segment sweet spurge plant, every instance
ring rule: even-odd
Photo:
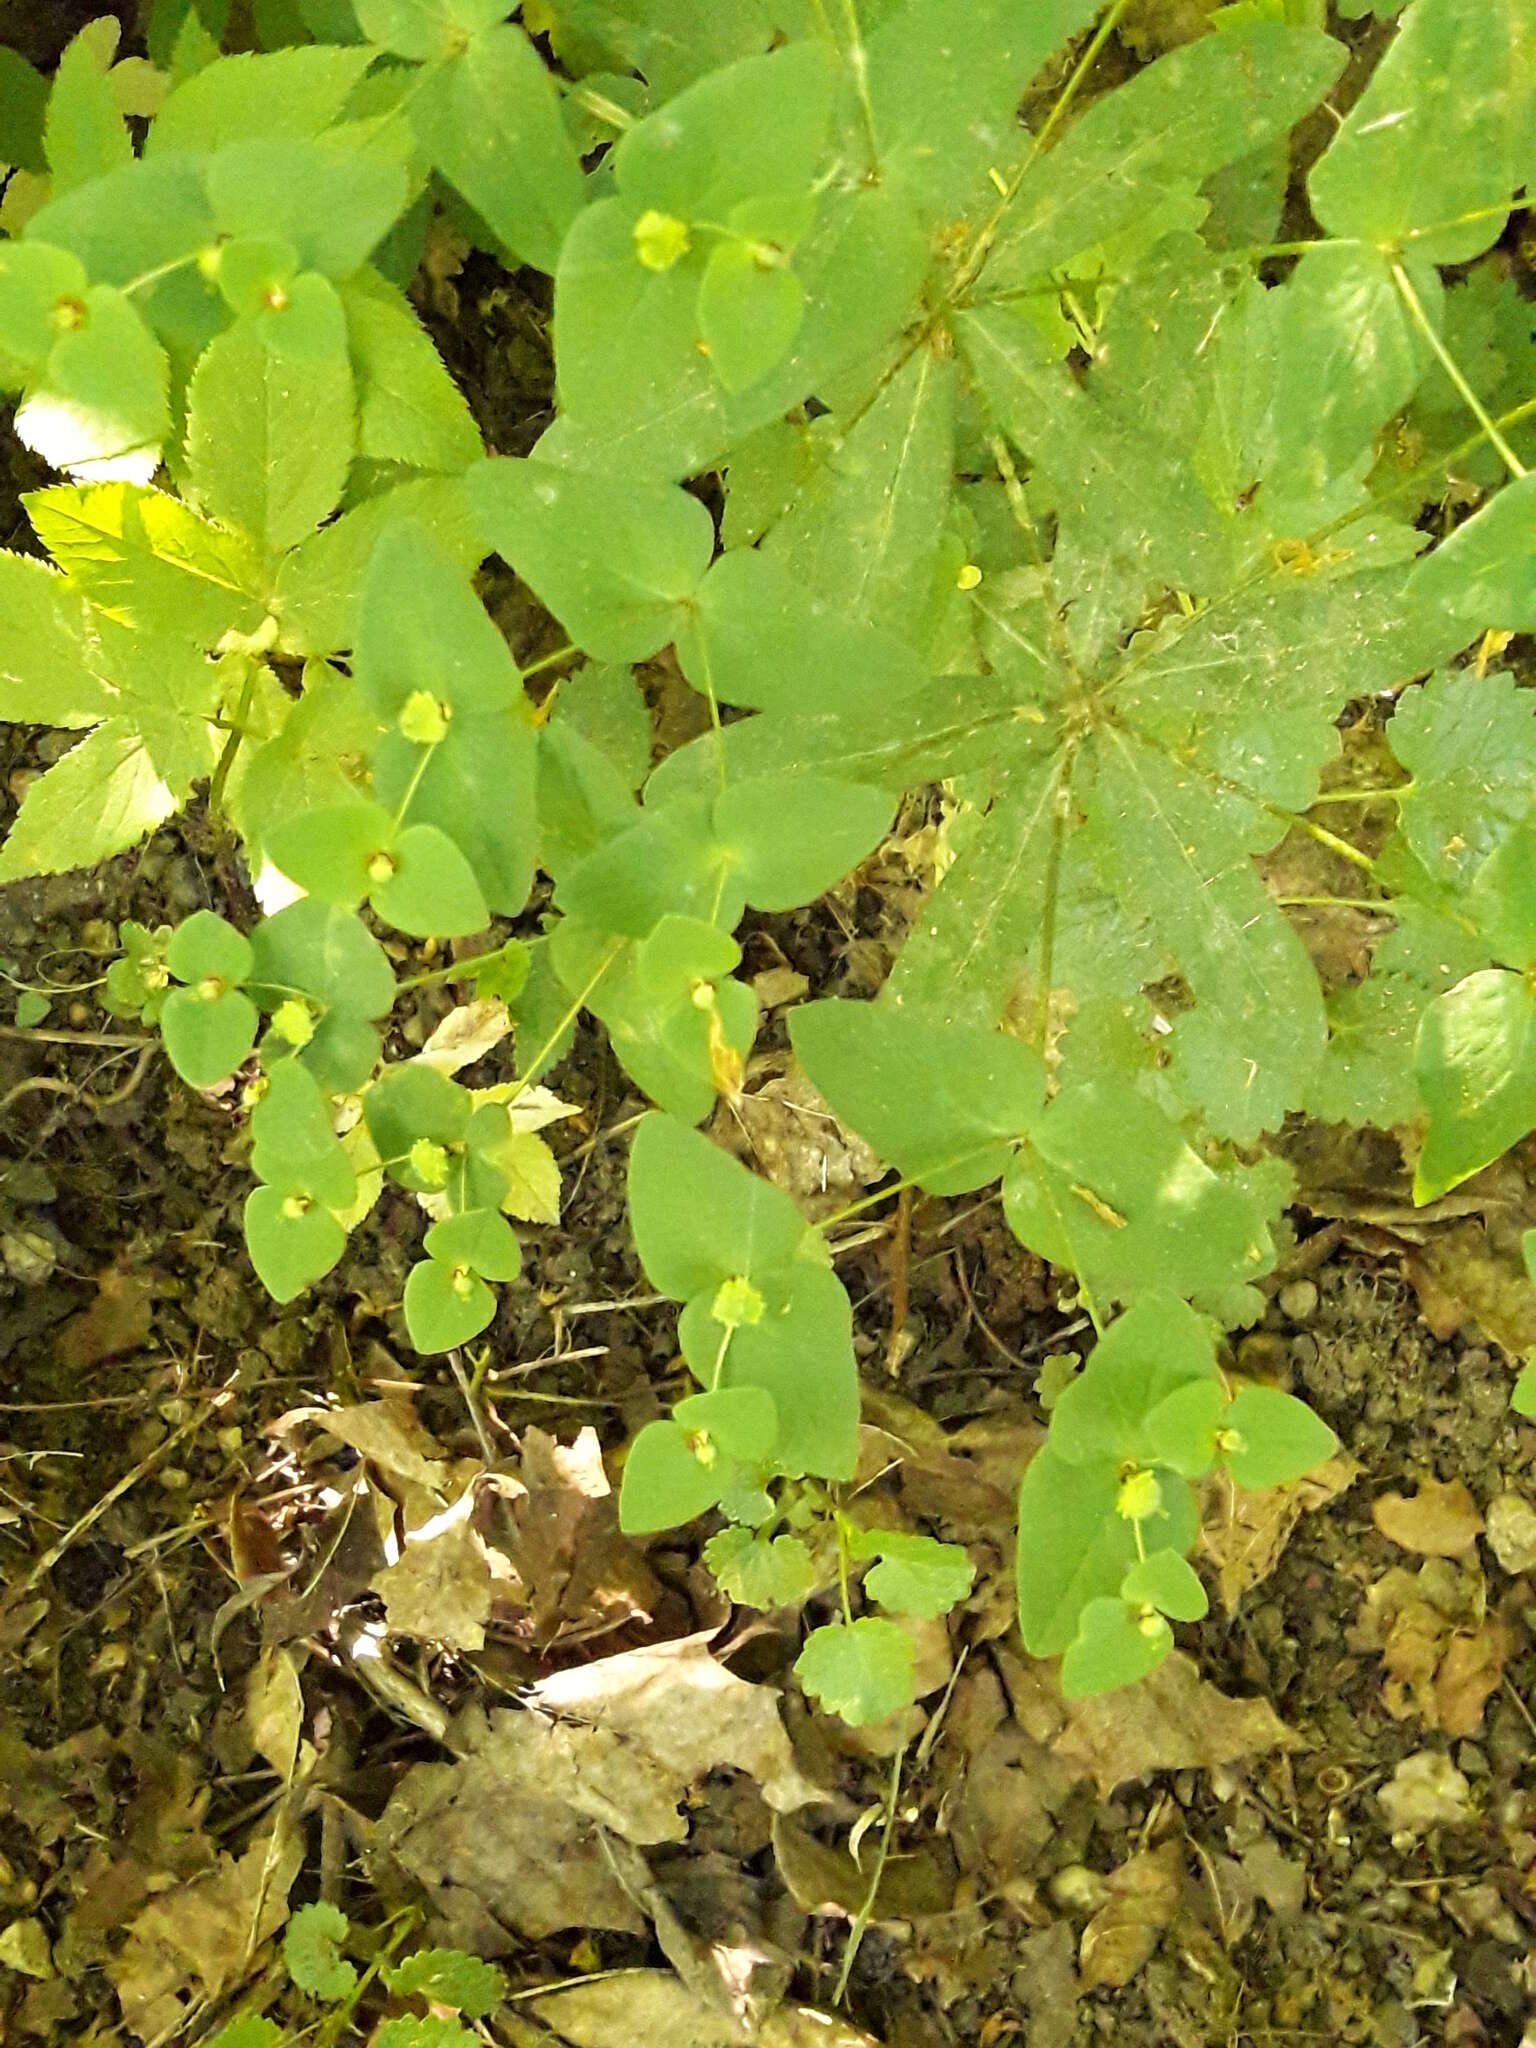
[[[6,64],[0,362],[20,437],[59,477],[25,501],[46,554],[0,556],[3,713],[80,735],[28,789],[0,858],[3,879],[105,862],[195,802],[233,843],[271,914],[124,928],[108,1008],[144,1019],[193,1088],[239,1081],[250,1116],[249,1255],[279,1302],[326,1276],[388,1181],[428,1212],[403,1311],[415,1346],[438,1353],[485,1332],[521,1255],[510,1216],[547,1216],[553,1166],[536,1129],[563,1108],[540,1084],[587,1011],[645,1098],[628,1183],[635,1241],[697,1388],[629,1449],[620,1512],[638,1533],[718,1513],[705,1555],[734,1599],[790,1607],[835,1587],[839,1619],[811,1631],[797,1670],[809,1693],[856,1722],[911,1700],[911,1617],[945,1612],[971,1587],[965,1554],[919,1534],[864,1526],[852,1492],[859,1408],[849,1302],[820,1227],[696,1128],[740,1090],[759,1021],[734,932],[744,915],[810,904],[926,805],[941,872],[877,1001],[802,1004],[789,1033],[809,1079],[906,1184],[945,1197],[996,1188],[1018,1241],[1066,1275],[1099,1340],[1057,1402],[1020,1497],[1022,1637],[1079,1694],[1137,1679],[1207,1605],[1191,1553],[1201,1478],[1272,1487],[1329,1454],[1331,1433],[1296,1399],[1233,1375],[1223,1336],[1256,1316],[1291,1178],[1270,1142],[1292,1115],[1402,1131],[1424,1203],[1453,1189],[1536,1126],[1536,699],[1502,663],[1512,635],[1536,629],[1536,424],[1528,308],[1503,256],[1536,173],[1536,24],[1521,0],[1410,0],[1357,98],[1338,99],[1347,51],[1311,0],[1213,6],[1200,35],[1130,64],[1115,0],[652,0],[489,0],[275,0],[252,11],[267,48],[223,55],[213,0],[155,0],[148,66],[114,68],[115,25],[84,30],[50,84]],[[405,293],[435,212],[492,253],[553,274],[557,415],[527,459],[492,456]],[[393,1005],[430,980],[501,997],[515,1022],[517,1072],[485,1090],[394,1051]],[[495,553],[555,618],[570,646],[525,671],[475,595],[475,568]],[[675,660],[708,723],[657,765],[635,663]],[[1356,919],[1362,972],[1323,984],[1305,941],[1330,904]],[[483,942],[402,982],[380,936]]]

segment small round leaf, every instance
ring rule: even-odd
[[[1339,1446],[1335,1434],[1305,1403],[1274,1388],[1254,1385],[1240,1388],[1224,1419],[1222,1455],[1235,1481],[1244,1488],[1258,1490],[1299,1478],[1332,1456]]]
[[[251,975],[254,957],[252,943],[231,924],[211,911],[199,910],[182,922],[170,937],[165,962],[177,979],[190,984],[212,978],[232,987],[246,981]]]
[[[686,1523],[716,1505],[727,1483],[735,1478],[733,1465],[717,1456],[712,1463],[700,1457],[690,1433],[671,1419],[645,1424],[630,1449],[624,1465],[619,1504],[620,1528],[627,1534],[646,1534]]]
[[[304,1199],[272,1186],[260,1186],[249,1192],[244,1207],[244,1229],[247,1247],[257,1275],[273,1299],[284,1304],[332,1270],[346,1248],[346,1231],[336,1217],[318,1203],[302,1206]]]
[[[386,923],[413,936],[458,937],[484,929],[491,917],[473,869],[457,845],[441,829],[425,824],[406,828],[394,838],[384,858],[394,863],[386,877],[370,880],[368,894],[377,915]]]
[[[1121,1598],[1132,1607],[1150,1606],[1171,1619],[1191,1622],[1201,1620],[1209,1610],[1208,1598],[1199,1577],[1187,1559],[1171,1548],[1164,1548],[1150,1553],[1128,1571],[1121,1589]]]
[[[404,1309],[408,1332],[415,1347],[425,1354],[444,1352],[469,1341],[488,1326],[496,1313],[496,1296],[480,1278],[429,1258],[415,1265],[408,1277],[404,1294]]]
[[[793,1669],[807,1695],[854,1727],[882,1720],[912,1704],[915,1696],[915,1655],[911,1639],[896,1622],[866,1615],[850,1624],[840,1622],[818,1628],[809,1635]]]
[[[205,1090],[228,1078],[250,1053],[260,1019],[254,1003],[239,989],[227,989],[210,996],[199,985],[172,990],[162,1009],[160,1023],[166,1051],[176,1072],[192,1087]]]
[[[464,1268],[490,1281],[510,1281],[517,1277],[521,1269],[521,1249],[514,1230],[498,1211],[478,1207],[444,1219],[428,1231],[423,1245],[429,1256],[453,1268]]]
[[[1111,1691],[1135,1683],[1161,1664],[1174,1643],[1170,1627],[1160,1616],[1145,1625],[1119,1598],[1103,1597],[1087,1602],[1081,1614],[1078,1635],[1065,1652],[1061,1670],[1062,1695],[1071,1700]]]

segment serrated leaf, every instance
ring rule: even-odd
[[[0,602],[7,624],[0,646],[0,714],[8,722],[84,728],[107,716],[113,706],[109,690],[90,659],[85,610],[77,593],[42,563],[29,557],[0,552]]]
[[[421,62],[448,57],[463,49],[467,39],[505,19],[508,9],[503,0],[353,0],[354,10],[364,35],[393,54]]]
[[[303,541],[337,506],[355,447],[354,393],[344,314],[336,291],[324,278],[312,274],[296,279],[286,307],[245,317],[215,339],[202,356],[189,386],[187,458],[190,489],[210,514],[241,529],[270,554],[279,554]]]
[[[295,1984],[308,1995],[332,2003],[346,1998],[357,1982],[356,1970],[339,1952],[350,1930],[347,1916],[335,1905],[322,1901],[298,1907],[289,1919],[283,1942],[284,1961]]]
[[[623,662],[647,658],[675,635],[712,554],[713,528],[703,505],[678,488],[577,472],[540,461],[499,458],[477,465],[466,480],[488,541],[524,578],[584,650],[600,660]]]
[[[424,2016],[403,2015],[386,2020],[379,2025],[373,2037],[373,2048],[468,2048],[479,2039],[478,2035],[461,2026],[458,2021],[441,2015],[431,2014]]]
[[[1316,32],[1262,22],[1232,33],[1202,37],[1155,62],[1090,108],[1047,154],[1028,165],[998,237],[984,279],[994,289],[1027,282],[1109,235],[1180,185],[1196,185],[1220,167],[1286,131],[1329,90],[1345,60],[1341,46]]]
[[[767,1538],[741,1527],[730,1527],[711,1537],[703,1547],[704,1561],[727,1596],[738,1603],[762,1609],[797,1606],[814,1590],[819,1576],[809,1547],[799,1538],[788,1534]]]
[[[220,56],[177,84],[151,124],[143,147],[147,158],[176,151],[208,151],[234,141],[260,136],[317,137],[339,116],[373,59],[367,47],[343,48],[319,43],[261,53]]]
[[[1443,606],[1467,624],[1469,634],[1474,627],[1536,632],[1536,475],[1528,474],[1509,483],[1470,519],[1456,528],[1417,568],[1410,590],[1423,603]]]
[[[890,1612],[920,1618],[933,1618],[947,1613],[970,1593],[976,1569],[964,1550],[958,1545],[907,1532],[878,1529],[860,1532],[850,1543],[850,1554],[858,1559],[874,1556],[880,1560],[863,1580],[863,1593]]]
[[[61,485],[28,494],[24,502],[35,532],[75,587],[106,614],[141,632],[180,634],[210,648],[228,631],[253,632],[263,616],[258,560],[243,537],[212,524],[168,492],[135,488],[121,482],[83,486]]]
[[[1414,1063],[1420,1094],[1431,1120],[1415,1171],[1414,1200],[1420,1204],[1437,1198],[1504,1153],[1536,1126],[1536,997],[1524,976],[1491,968],[1471,975],[1426,1007],[1419,1024]]]
[[[1304,1403],[1278,1389],[1256,1385],[1240,1386],[1224,1419],[1221,1456],[1238,1485],[1254,1490],[1277,1486],[1300,1478],[1336,1453],[1339,1441],[1332,1430]]]
[[[405,296],[372,270],[363,270],[341,292],[358,395],[358,452],[363,456],[451,474],[462,472],[483,455],[479,431],[467,404]]]
[[[585,198],[581,165],[561,118],[559,99],[550,73],[518,26],[510,23],[486,28],[424,83],[410,111],[419,141],[443,176],[462,194],[512,258],[553,273],[565,235],[582,210]]]
[[[1439,674],[1401,696],[1387,731],[1393,754],[1414,779],[1400,800],[1401,829],[1410,847],[1434,877],[1451,883],[1466,883],[1511,827],[1525,815],[1536,780],[1536,701],[1505,672],[1479,675],[1471,668]]]
[[[1025,1644],[1033,1656],[1063,1653],[1076,1637],[1082,1612],[1091,1599],[1119,1599],[1121,1584],[1139,1556],[1134,1523],[1118,1512],[1121,1485],[1120,1468],[1114,1460],[1086,1466],[1066,1463],[1048,1443],[1033,1457],[1025,1472],[1019,1496],[1019,1613]],[[1197,1519],[1192,1493],[1185,1483],[1170,1474],[1160,1479],[1161,1510],[1140,1523],[1144,1548],[1187,1552],[1196,1537]]]
[[[1523,175],[1522,149],[1528,136],[1531,108],[1529,49],[1517,8],[1507,0],[1415,0],[1360,97],[1307,179],[1315,217],[1328,233],[1386,247],[1410,243],[1417,255],[1438,264],[1468,261],[1498,240],[1506,206]]]
[[[1532,810],[1476,872],[1468,900],[1470,915],[1498,961],[1510,967],[1527,971],[1536,966],[1536,809]]]
[[[1061,1669],[1062,1696],[1069,1700],[1086,1698],[1136,1683],[1156,1669],[1173,1647],[1173,1635],[1166,1622],[1157,1616],[1146,1626],[1118,1598],[1100,1597],[1087,1601],[1080,1616],[1078,1632],[1066,1649]]]
[[[983,1186],[1003,1172],[1013,1154],[1013,1141],[1029,1130],[1043,1109],[1045,1067],[1037,1052],[1005,1034],[937,1024],[888,1006],[829,1001],[797,1007],[790,1016],[791,1040],[800,1063],[839,1116],[907,1177],[934,1194],[952,1195]]]
[[[841,1622],[814,1629],[807,1638],[793,1669],[807,1696],[854,1727],[885,1720],[913,1703],[915,1692],[915,1654],[910,1637],[894,1622],[866,1615],[850,1623]]]
[[[1193,1297],[1257,1278],[1272,1265],[1274,1250],[1265,1209],[1255,1197],[1204,1163],[1156,1106],[1123,1084],[1087,1083],[1065,1091],[1052,1102],[1004,1181],[1004,1209],[1014,1233],[1040,1255],[1080,1273],[1097,1298],[1126,1299],[1152,1289]]]
[[[396,1997],[419,1995],[435,2006],[448,2007],[471,2018],[484,2018],[493,2012],[505,1994],[504,1972],[489,1962],[455,1949],[432,1948],[413,1951],[386,1974],[389,1987]]]
[[[46,106],[43,140],[54,191],[64,194],[132,161],[132,145],[107,76],[117,38],[112,34],[103,55],[89,27],[71,39],[60,58]]]

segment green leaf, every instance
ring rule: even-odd
[[[1536,963],[1536,810],[1508,835],[1475,875],[1467,904],[1472,917],[1498,960],[1513,968],[1530,970]]]
[[[629,1450],[622,1475],[619,1506],[620,1528],[627,1534],[648,1534],[693,1520],[717,1504],[724,1486],[735,1479],[733,1468],[706,1461],[697,1454],[686,1431],[671,1419],[645,1424]]]
[[[1536,1418],[1536,1364],[1528,1363],[1521,1370],[1511,1395],[1511,1406],[1516,1413],[1528,1419]]]
[[[1524,976],[1492,969],[1472,974],[1426,1008],[1420,1022],[1415,1051],[1415,1074],[1430,1123],[1415,1171],[1413,1195],[1418,1204],[1434,1200],[1500,1156],[1536,1126],[1536,997]]]
[[[255,958],[250,981],[286,991],[295,987],[331,1008],[362,1019],[381,1017],[391,1008],[395,995],[394,975],[382,950],[358,919],[337,908],[308,900],[294,904],[257,925],[250,938]]]
[[[384,1974],[390,1990],[397,1997],[421,1996],[434,2007],[448,2007],[470,2018],[486,2018],[506,1996],[504,1972],[489,1962],[454,1949],[417,1949]]]
[[[1026,283],[1118,230],[1180,186],[1197,184],[1224,165],[1285,133],[1322,98],[1339,74],[1345,53],[1340,45],[1310,30],[1260,23],[1233,33],[1201,37],[1147,67],[1078,118],[1050,151],[1029,163],[1000,231],[983,278],[991,290]]]
[[[279,823],[266,839],[267,857],[305,893],[322,901],[355,908],[367,897],[371,885],[370,864],[387,847],[393,834],[390,814],[379,805],[360,801],[323,807]]]
[[[260,567],[254,552],[241,536],[218,527],[169,493],[109,483],[88,486],[60,485],[27,494],[24,501],[35,532],[75,587],[107,615],[140,632],[180,634],[207,649],[229,631],[251,633],[261,622]]]
[[[889,826],[893,807],[886,793],[863,785],[815,775],[769,776],[732,782],[715,802],[712,822],[723,860],[750,905],[762,911],[784,911],[815,900],[876,848]]]
[[[941,229],[972,206],[990,168],[1008,168],[1020,140],[1015,117],[1026,87],[1042,66],[1096,11],[1092,0],[981,0],[967,8],[960,35],[949,0],[914,0],[877,26],[865,44],[866,81],[881,179],[910,200],[930,227]],[[847,81],[845,124],[855,129],[855,81]]]
[[[1087,1083],[1063,1091],[1049,1107],[1004,1180],[1004,1207],[1010,1226],[1030,1250],[1080,1274],[1097,1299],[1125,1299],[1152,1289],[1194,1297],[1255,1279],[1271,1267],[1275,1253],[1264,1208],[1231,1174],[1219,1175],[1200,1159],[1156,1106],[1120,1083]]]
[[[659,1291],[681,1302],[706,1292],[711,1296],[730,1277],[752,1278],[782,1269],[797,1257],[807,1228],[789,1197],[693,1130],[672,1118],[653,1112],[642,1119],[632,1145],[628,1184],[630,1219],[638,1252],[648,1278]]]
[[[415,1349],[426,1354],[438,1354],[468,1342],[488,1327],[496,1313],[496,1297],[490,1288],[471,1272],[428,1257],[413,1267],[407,1279],[404,1294],[404,1310],[408,1333]]]
[[[107,75],[117,40],[117,24],[111,24],[104,49],[97,23],[76,35],[61,55],[47,102],[43,139],[54,192],[65,193],[133,161],[132,145]]]
[[[359,683],[384,719],[396,726],[407,703],[419,691],[439,701],[449,715],[449,733],[460,715],[501,712],[522,702],[520,678],[507,646],[477,598],[466,572],[415,524],[406,521],[386,529],[373,553],[363,591],[354,667]]]
[[[294,1059],[276,1065],[267,1076],[265,1089],[252,1112],[252,1171],[283,1194],[306,1194],[331,1209],[347,1210],[356,1196],[356,1176],[347,1151],[336,1136],[325,1095],[311,1074]]]
[[[366,47],[346,48],[318,44],[263,53],[220,56],[175,86],[149,128],[144,147],[146,158],[177,152],[207,152],[231,142],[259,137],[315,138],[339,117],[374,57]]]
[[[521,1272],[521,1250],[515,1234],[500,1213],[487,1209],[470,1209],[439,1222],[425,1235],[424,1246],[429,1255],[452,1268],[465,1268],[488,1280],[511,1281]]]
[[[1524,818],[1536,780],[1536,701],[1505,672],[1480,675],[1470,668],[1434,675],[1421,687],[1403,692],[1387,730],[1392,753],[1414,779],[1399,801],[1401,829],[1410,847],[1434,878],[1453,884],[1466,884],[1512,826]]]
[[[1019,1494],[1019,1617],[1026,1647],[1035,1656],[1057,1655],[1066,1650],[1077,1635],[1081,1613],[1091,1599],[1118,1598],[1123,1580],[1139,1555],[1133,1523],[1118,1511],[1121,1485],[1120,1468],[1113,1460],[1091,1465],[1070,1465],[1047,1443],[1027,1465]],[[1140,1523],[1146,1550],[1171,1548],[1182,1554],[1194,1543],[1198,1520],[1190,1488],[1171,1474],[1160,1478],[1161,1510]]]
[[[712,368],[728,392],[744,391],[768,373],[789,351],[804,315],[804,287],[785,262],[764,260],[748,242],[720,241],[706,262],[697,300],[699,331]]]
[[[969,1594],[975,1578],[975,1567],[961,1546],[906,1532],[877,1529],[861,1532],[850,1542],[850,1554],[856,1558],[879,1557],[879,1561],[863,1580],[864,1593],[890,1612],[921,1618],[933,1618],[947,1613]]]
[[[459,479],[425,478],[405,482],[349,510],[283,558],[270,605],[281,626],[281,648],[290,653],[313,655],[334,653],[355,646],[363,587],[374,552],[386,531],[407,525],[417,529],[416,550],[432,552],[465,578],[483,556],[484,546],[469,510],[466,494]],[[457,636],[445,636],[444,653]]]
[[[1470,519],[1456,528],[1417,568],[1411,586],[1412,594],[1427,605],[1442,606],[1466,623],[1469,636],[1476,626],[1525,633],[1536,629],[1536,475],[1528,474],[1506,485]]]
[[[302,1194],[286,1194],[277,1186],[257,1186],[248,1194],[244,1207],[244,1234],[253,1266],[266,1291],[280,1304],[291,1300],[332,1270],[346,1250],[347,1235],[343,1226],[331,1212]]]
[[[211,975],[231,984],[240,984],[250,977],[254,957],[249,940],[226,920],[211,911],[200,910],[187,917],[174,931],[166,953],[167,966],[181,980],[191,982]]]
[[[321,1901],[299,1907],[290,1918],[284,1934],[283,1948],[285,1964],[296,1986],[311,1996],[331,2003],[347,1998],[358,1980],[354,1967],[340,1955],[340,1947],[350,1931],[347,1916],[337,1906]]]
[[[200,360],[189,387],[187,456],[190,490],[210,514],[241,529],[269,553],[277,555],[301,542],[337,506],[355,447],[354,395],[344,311],[334,288],[319,275],[296,278],[286,307],[245,317],[213,341]]]
[[[919,643],[929,606],[938,546],[953,484],[953,367],[930,350],[919,349],[844,434],[833,428],[821,443],[823,461],[764,543],[767,558],[843,618],[868,619],[886,632]]]
[[[228,236],[282,236],[294,245],[302,268],[339,283],[358,271],[406,207],[409,186],[404,164],[374,149],[366,153],[341,141],[259,137],[226,145],[206,159],[206,187],[219,231]],[[408,138],[402,134],[392,142],[403,154]]]
[[[677,1402],[672,1417],[704,1450],[711,1444],[724,1457],[746,1467],[761,1467],[772,1455],[779,1432],[779,1417],[771,1395],[759,1387],[744,1386],[710,1389]]]
[[[31,557],[0,552],[0,606],[7,624],[0,646],[0,715],[9,723],[85,727],[105,717],[112,708],[112,697],[89,654],[86,613],[79,597],[62,578]]]
[[[915,1655],[911,1639],[896,1622],[866,1615],[851,1623],[841,1622],[817,1628],[808,1636],[793,1669],[808,1697],[852,1726],[861,1726],[887,1719],[912,1704],[915,1696]]]
[[[1045,1092],[1045,1071],[1038,1053],[1006,1034],[938,1024],[889,1006],[825,1001],[797,1007],[790,1015],[791,1040],[800,1063],[840,1117],[904,1174],[935,1195],[953,1195],[984,1186],[1004,1171],[1013,1153],[1013,1143],[1039,1119]]]
[[[152,269],[188,262],[216,241],[218,228],[209,205],[201,160],[178,153],[159,160],[131,162],[73,191],[52,198],[27,224],[26,239],[70,250],[96,282],[126,286]]]
[[[1499,240],[1506,206],[1522,179],[1531,112],[1529,44],[1510,0],[1415,0],[1362,93],[1307,180],[1313,212],[1327,233],[1387,247],[1410,241],[1416,254],[1437,264],[1466,262]]]
[[[48,83],[39,72],[13,49],[0,46],[0,161],[32,173],[44,173],[47,168],[43,139]]]
[[[77,318],[90,282],[84,268],[71,253],[39,243],[0,242],[0,380],[19,384],[43,368],[65,321]]]
[[[1084,1604],[1076,1637],[1066,1648],[1061,1669],[1062,1696],[1069,1700],[1094,1696],[1136,1683],[1156,1669],[1174,1645],[1171,1631],[1160,1615],[1143,1622],[1119,1598],[1097,1597]]]
[[[46,1021],[51,1006],[49,997],[39,991],[28,989],[21,992],[16,999],[14,1016],[16,1025],[23,1030],[30,1030]]]
[[[819,1577],[811,1551],[800,1538],[784,1534],[770,1539],[743,1527],[730,1527],[710,1537],[703,1547],[703,1560],[729,1598],[741,1604],[767,1610],[800,1605],[816,1587]]]
[[[30,383],[13,421],[16,435],[48,464],[73,476],[147,484],[157,468],[170,427],[167,362],[164,351],[127,296],[107,284],[93,284],[71,306],[70,317],[57,334],[43,370]]]
[[[435,165],[485,222],[512,260],[554,272],[565,235],[586,203],[581,166],[562,119],[553,78],[519,27],[509,23],[486,29],[424,82],[410,110],[416,134]]]
[[[1223,1387],[1213,1379],[1177,1388],[1154,1405],[1145,1419],[1145,1437],[1151,1457],[1187,1479],[1199,1478],[1209,1470],[1215,1458],[1218,1438],[1229,1404]]]
[[[705,507],[682,490],[665,485],[587,474],[534,460],[499,458],[481,463],[469,472],[468,485],[487,539],[553,611],[579,646],[599,660],[623,662],[647,658],[674,637],[713,552],[713,527]]]
[[[1083,1371],[1059,1394],[1051,1414],[1051,1445],[1054,1456],[1070,1464],[1171,1462],[1149,1433],[1149,1419],[1168,1398],[1190,1387],[1210,1387],[1217,1396],[1217,1410],[1224,1406],[1215,1363],[1215,1332],[1210,1322],[1170,1293],[1149,1293],[1113,1322],[1095,1346]]]
[[[722,703],[793,712],[812,712],[848,703],[872,718],[894,700],[916,694],[928,681],[925,666],[910,647],[875,624],[845,617],[836,605],[807,590],[799,578],[757,550],[743,547],[718,556],[699,586],[690,612],[676,631],[678,661],[692,686]]]
[[[388,857],[395,863],[393,873],[372,885],[369,898],[378,916],[386,923],[416,936],[458,937],[483,930],[491,919],[472,866],[452,838],[433,824],[419,823],[406,826],[391,842]]]
[[[1253,1491],[1297,1480],[1332,1456],[1339,1448],[1335,1433],[1304,1403],[1275,1388],[1257,1385],[1240,1386],[1224,1420],[1221,1454],[1237,1484]]]
[[[353,371],[358,389],[358,452],[363,456],[456,475],[482,457],[480,433],[467,404],[405,295],[374,272],[364,269],[342,291]]]
[[[1188,1561],[1175,1550],[1165,1548],[1150,1553],[1131,1568],[1122,1584],[1121,1598],[1133,1606],[1149,1606],[1173,1620],[1193,1622],[1203,1619],[1209,1610],[1209,1601],[1200,1578]]]
[[[212,2039],[209,2048],[281,2048],[283,2030],[276,2022],[264,2016],[246,2013],[224,2026]]]
[[[387,734],[372,761],[374,795],[386,805],[398,809],[410,791],[411,827],[431,827],[453,842],[469,865],[486,907],[498,915],[515,916],[525,908],[537,846],[535,791],[537,740],[521,695],[514,706],[498,713],[457,713],[443,743],[434,748],[420,775],[422,750],[396,733]]]
[[[240,990],[222,989],[210,994],[199,988],[179,988],[168,994],[159,1019],[167,1053],[178,1075],[193,1088],[207,1089],[226,1079],[244,1061],[254,1042],[259,1019],[255,1004]]]
[[[363,1097],[364,1116],[372,1142],[393,1178],[414,1191],[423,1192],[444,1183],[425,1174],[411,1154],[420,1139],[449,1152],[461,1149],[473,1110],[468,1091],[433,1068],[413,1061],[389,1068]]]
[[[462,2026],[454,2019],[434,2014],[423,2016],[406,2015],[386,2020],[376,2029],[371,2048],[472,2048],[480,2037]]]

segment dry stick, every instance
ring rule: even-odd
[[[181,1442],[199,1429],[210,1412],[204,1408],[191,1416],[108,1490],[40,1559],[20,1588],[23,1597],[34,1592],[68,1549],[98,1521],[112,1505],[129,1491]],[[225,1405],[234,1397],[227,1388],[215,1407]]]
[[[890,1330],[886,1361],[888,1375],[893,1378],[899,1374],[902,1354],[902,1343],[909,1305],[908,1289],[911,1231],[912,1189],[908,1187],[903,1189],[898,1197],[891,1248],[891,1297]]]

